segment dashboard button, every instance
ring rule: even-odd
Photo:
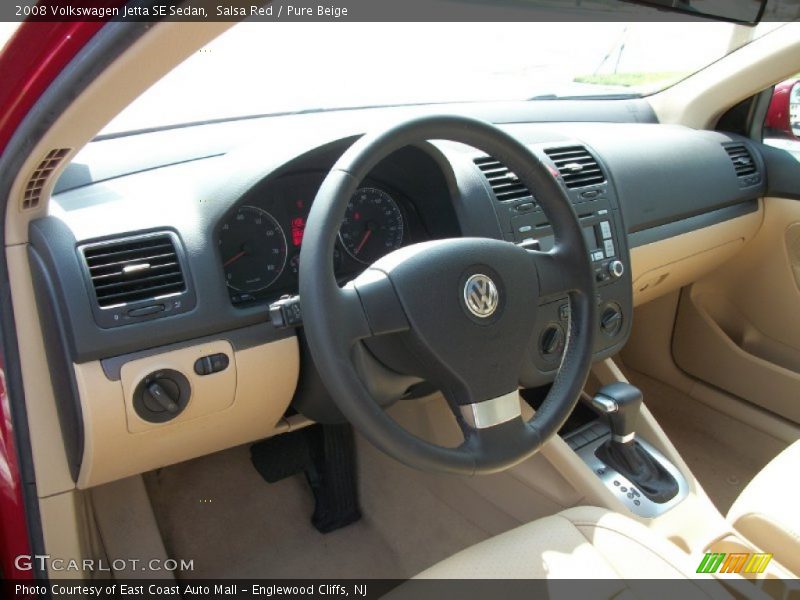
[[[229,363],[229,359],[227,355],[223,353],[219,353],[217,354],[211,355],[210,359],[211,365],[211,369],[213,373],[219,372],[224,370],[228,367]]]
[[[209,356],[205,356],[197,360],[194,365],[194,371],[199,375],[207,375],[211,373],[211,362]]]
[[[604,248],[606,257],[613,257],[615,254],[615,249],[613,241],[614,240],[608,239],[604,241]]]
[[[608,239],[612,237],[610,224],[609,221],[601,221],[600,226],[601,234],[603,239]]]
[[[223,353],[218,353],[216,354],[202,357],[195,362],[194,367],[195,373],[202,376],[223,371],[229,366],[229,359],[227,355]]]
[[[524,213],[533,210],[534,206],[534,204],[530,202],[526,202],[528,203],[523,203],[518,205],[515,207],[515,211],[519,213]]]

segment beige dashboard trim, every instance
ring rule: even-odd
[[[234,352],[229,369],[235,369],[235,381],[232,401],[204,414],[187,412],[170,423],[129,429],[126,391],[123,381],[110,381],[98,361],[73,365],[82,406],[85,437],[84,453],[77,487],[86,488],[165,466],[273,435],[288,428],[282,419],[294,393],[299,373],[299,355],[296,338],[293,337]],[[160,355],[138,360],[131,373],[145,372],[149,367],[146,361],[151,361],[153,371],[167,364],[187,364],[195,356],[207,350],[208,345],[198,345]],[[224,385],[201,397],[213,399],[213,393],[226,393]],[[195,381],[195,386],[206,385],[201,381]]]
[[[763,201],[759,201],[759,209],[755,212],[680,235],[630,249],[634,305],[639,306],[695,281],[731,259],[755,236],[762,224],[764,217]]]
[[[178,349],[131,361],[122,366],[120,376],[124,394],[127,428],[130,433],[139,433],[155,429],[172,427],[206,415],[224,410],[233,404],[237,388],[237,371],[236,356],[229,341],[216,340],[186,348]],[[139,383],[152,373],[162,370],[171,370],[184,374],[189,382],[190,400],[184,410],[171,421],[166,423],[152,423],[140,418],[134,407],[134,395]],[[197,360],[214,354],[224,354],[230,358],[230,365],[220,372],[201,376],[194,372],[194,365]]]

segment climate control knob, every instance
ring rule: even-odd
[[[539,339],[539,353],[546,359],[553,360],[559,358],[564,349],[566,339],[564,330],[562,326],[558,324],[552,323],[547,326],[542,332]]]
[[[608,265],[608,272],[611,277],[615,278],[620,278],[624,274],[625,270],[624,264],[619,260],[612,260]]]
[[[600,317],[600,328],[603,333],[610,337],[616,336],[622,328],[623,322],[623,316],[620,307],[613,303],[609,303],[602,309]]]

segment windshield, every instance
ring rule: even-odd
[[[767,22],[753,28],[717,22],[681,23],[528,23],[245,23],[240,23],[185,61],[120,114],[102,133],[106,134],[208,120],[303,111],[406,104],[517,100],[541,100],[568,97],[610,97],[645,95],[658,91],[699,70],[780,24]]]

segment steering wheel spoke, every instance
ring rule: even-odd
[[[341,327],[347,332],[350,343],[368,338],[402,332],[409,329],[409,324],[402,306],[388,277],[382,271],[370,268],[342,289],[339,295],[339,301],[342,320]]]
[[[360,299],[373,336],[385,335],[409,330],[409,323],[404,310],[391,281],[384,271],[370,267],[353,282]]]
[[[338,327],[349,345],[366,338],[372,337],[373,334],[366,313],[356,290],[350,283],[337,294],[337,313],[336,318],[338,322]]]
[[[572,292],[580,290],[585,286],[582,279],[582,266],[575,265],[573,253],[561,250],[558,246],[552,250],[547,252],[532,250],[527,251],[531,258],[537,273],[539,281],[539,293],[541,298],[564,296]]]
[[[459,418],[469,430],[482,430],[497,426],[522,416],[519,390],[515,389],[510,392],[484,401],[457,406]]]

